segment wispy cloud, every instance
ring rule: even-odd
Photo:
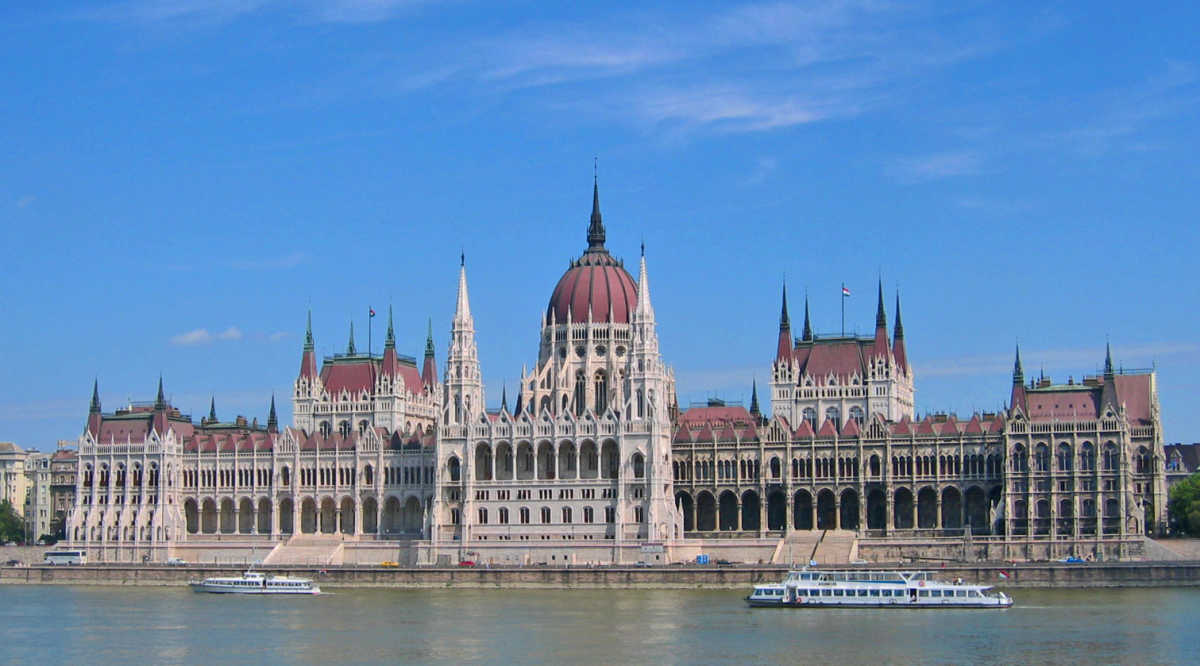
[[[276,342],[280,341],[289,337],[289,333],[284,331],[278,331],[272,333],[268,335],[268,341],[272,342]]]
[[[231,326],[213,335],[207,328],[198,328],[170,337],[170,343],[177,346],[192,346],[208,344],[217,341],[234,341],[241,340],[244,336],[241,330],[235,326]]]
[[[977,174],[981,170],[983,159],[978,153],[970,151],[954,151],[902,158],[895,160],[890,171],[893,177],[901,183],[914,184],[960,176]]]
[[[179,346],[188,346],[204,344],[212,342],[213,338],[212,334],[206,329],[200,328],[173,336],[170,340],[171,344]]]
[[[150,25],[169,25],[202,27],[225,24],[253,14],[269,10],[289,11],[304,19],[324,23],[372,23],[392,19],[404,11],[420,5],[430,4],[433,0],[128,0],[89,10],[85,14],[85,18]]]
[[[31,205],[36,201],[36,197],[32,195],[27,195],[19,198],[16,203],[17,207],[22,209],[27,207]]]

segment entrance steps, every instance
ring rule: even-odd
[[[820,540],[822,532],[814,531],[796,531],[788,534],[778,542],[770,562],[774,564],[787,564],[799,567],[806,565]]]
[[[857,558],[857,535],[854,531],[842,530],[828,530],[821,533],[820,539],[813,551],[812,559],[822,566],[848,564]]]
[[[340,535],[319,535],[308,534],[294,536],[279,545],[263,560],[263,565],[342,565],[344,560],[344,537]]]

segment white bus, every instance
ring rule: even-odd
[[[82,565],[86,564],[87,560],[86,552],[81,550],[57,550],[44,552],[44,563],[51,566],[66,565]]]

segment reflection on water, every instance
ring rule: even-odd
[[[1017,606],[1010,610],[748,609],[741,600],[744,592],[657,590],[341,590],[316,598],[200,595],[183,588],[7,586],[0,587],[0,622],[6,636],[0,654],[9,663],[184,663],[503,662],[642,663],[660,664],[726,662],[785,663],[1014,663],[1025,662],[1190,663],[1191,619],[1200,614],[1200,589],[1056,591],[1016,590]]]

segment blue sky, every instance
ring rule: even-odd
[[[1200,441],[1200,348],[1196,276],[1200,70],[1192,3],[663,3],[408,2],[383,0],[98,0],[86,3],[6,3],[0,11],[0,68],[7,90],[0,102],[0,295],[4,316],[0,331],[0,438],[43,449],[81,432],[94,376],[107,411],[130,399],[151,399],[160,371],[175,403],[199,417],[215,394],[219,416],[264,416],[273,392],[286,422],[309,305],[320,353],[343,350],[351,318],[364,346],[367,308],[395,307],[400,350],[418,356],[430,316],[443,362],[461,249],[465,250],[489,402],[536,360],[537,320],[569,259],[584,250],[595,155],[610,249],[632,265],[644,238],[664,356],[676,369],[682,403],[714,396],[747,401],[752,378],[766,382],[774,351],[781,282],[786,274],[795,317],[807,290],[817,331],[837,332],[840,283],[852,288],[846,325],[866,334],[873,324],[875,280],[881,275],[890,301],[899,287],[919,411],[996,409],[1008,398],[1013,342],[1020,340],[1027,372],[1064,380],[1099,370],[1108,338],[1118,365],[1157,368],[1167,441]],[[386,322],[375,319],[376,351]]]

